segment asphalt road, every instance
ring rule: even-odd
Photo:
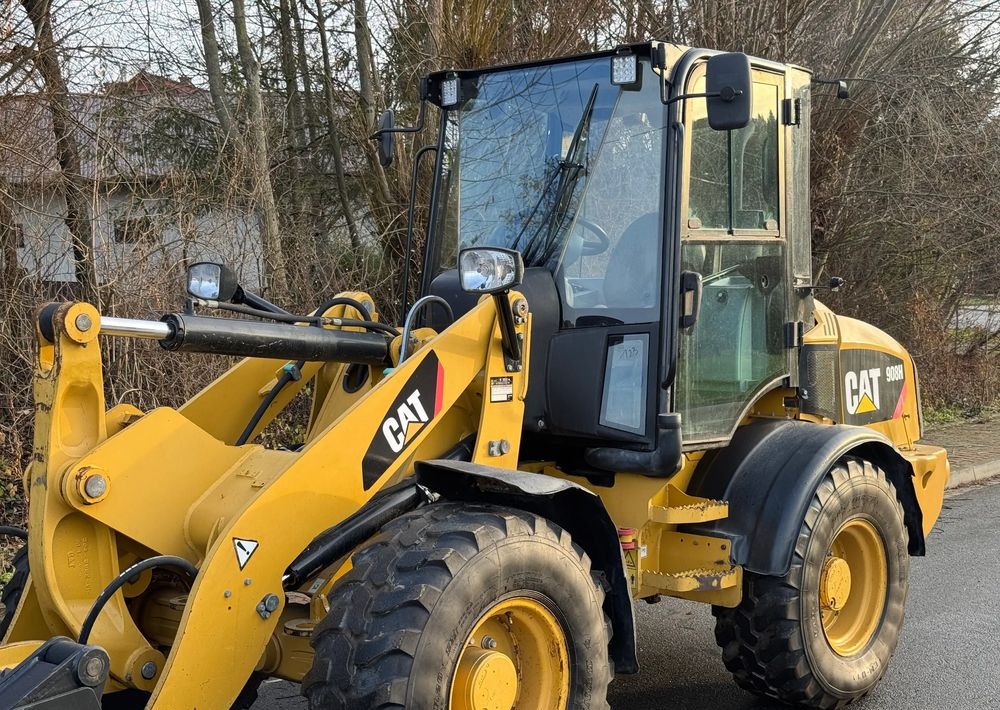
[[[945,502],[945,509],[928,543],[928,557],[914,559],[911,568],[911,585],[902,639],[885,679],[866,700],[852,707],[862,710],[975,710],[1000,707],[1000,513],[1000,483],[955,491]],[[758,710],[787,707],[761,701],[735,687],[723,666],[713,639],[711,611],[703,605],[675,600],[667,600],[651,607],[641,603],[637,610],[642,670],[637,676],[620,676],[613,683],[608,696],[613,710]],[[267,683],[254,710],[301,710],[305,708],[297,687],[286,682]]]

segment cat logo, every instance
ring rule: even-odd
[[[411,439],[430,419],[421,401],[421,394],[420,390],[414,390],[397,409],[396,416],[390,416],[385,419],[382,428],[383,434],[392,451],[397,454],[403,449],[407,441]]]
[[[432,350],[416,367],[379,423],[362,463],[362,474],[364,489],[368,490],[375,483],[439,413],[442,407],[444,378],[443,368],[436,354]]]
[[[844,377],[845,403],[848,413],[852,415],[868,413],[878,411],[880,407],[879,392],[879,383],[882,373],[882,368],[878,367],[847,372]]]

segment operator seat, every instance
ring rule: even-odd
[[[659,271],[657,267],[660,253],[658,246],[661,236],[660,215],[654,211],[637,218],[626,228],[609,256],[604,282],[604,293],[605,305],[609,308],[649,308],[654,306],[659,288]]]

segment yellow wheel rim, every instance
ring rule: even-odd
[[[825,636],[832,649],[840,656],[849,657],[863,651],[875,634],[883,616],[887,592],[887,561],[885,547],[880,534],[870,522],[861,518],[847,522],[836,535],[821,571],[819,589],[819,601]]]
[[[449,710],[533,710],[541,708],[548,710],[566,710],[569,692],[569,653],[566,637],[555,615],[539,601],[525,597],[515,597],[495,604],[481,618],[466,640],[453,674]]]

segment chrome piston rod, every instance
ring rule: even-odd
[[[100,322],[100,334],[110,336],[118,336],[151,339],[161,341],[170,338],[173,334],[173,330],[167,322],[125,318],[101,317]]]

